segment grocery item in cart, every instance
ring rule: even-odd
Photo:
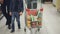
[[[37,10],[35,8],[34,10],[26,9],[28,15],[32,15],[31,14],[35,16],[37,15]]]
[[[31,13],[30,17],[31,21],[34,21],[34,17]]]
[[[37,26],[37,21],[32,21],[31,23],[31,27],[34,28],[38,27]]]
[[[42,22],[38,22],[38,27],[42,27]]]
[[[43,8],[40,8],[41,13],[43,10]]]
[[[37,24],[35,20],[33,15],[29,15],[31,16],[31,26],[32,28],[36,28]]]
[[[37,18],[42,18],[42,14],[41,11],[38,10],[37,13]]]
[[[27,20],[27,27],[31,27],[31,21]]]
[[[41,27],[42,25],[42,12],[40,11],[38,11],[37,16],[38,26]]]
[[[30,20],[30,15],[27,15],[27,20],[29,20],[30,22],[31,18]]]

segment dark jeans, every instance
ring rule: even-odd
[[[18,28],[20,28],[20,16],[18,12],[12,12],[12,22],[11,20],[12,26],[12,30],[15,30],[15,27],[14,22],[16,16],[16,20],[18,24]]]

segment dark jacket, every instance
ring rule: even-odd
[[[23,11],[24,7],[23,9],[23,0],[13,0],[15,1],[11,0],[10,1],[10,11],[14,12],[17,11],[18,12]]]

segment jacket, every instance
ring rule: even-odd
[[[23,13],[23,0],[17,0],[19,1],[16,0],[12,1],[14,0],[10,0],[10,11],[13,12],[18,11],[16,12],[21,12],[22,11]]]

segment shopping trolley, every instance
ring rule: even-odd
[[[33,10],[33,6],[34,8],[33,4],[34,3],[37,3],[37,1],[32,1],[31,4],[33,5],[29,6],[32,8],[30,9],[29,9],[26,2],[25,3],[24,7],[25,5],[25,15],[24,13],[25,17],[25,26],[24,30],[26,33],[26,26],[31,32],[31,34],[32,34],[32,29],[36,29],[35,28],[37,29],[35,33],[38,31],[39,33],[41,26],[42,28],[42,17],[43,9],[41,4],[41,7],[38,9],[35,8]],[[36,4],[36,5],[37,5],[38,4]]]

